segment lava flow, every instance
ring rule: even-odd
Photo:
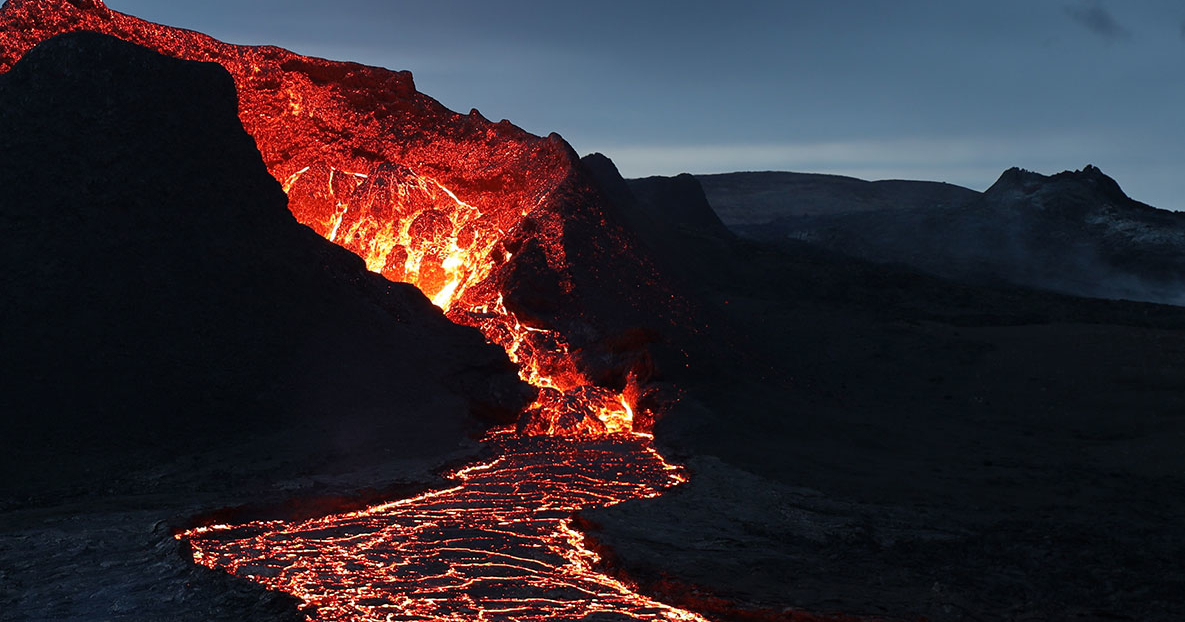
[[[642,418],[635,419],[636,398],[651,367],[646,354],[629,345],[597,350],[608,330],[597,326],[592,308],[574,308],[582,282],[596,285],[583,301],[630,291],[633,301],[610,305],[617,317],[653,317],[675,307],[642,256],[633,253],[623,228],[605,214],[570,148],[557,136],[537,138],[506,122],[492,123],[476,112],[460,116],[415,90],[410,73],[300,56],[275,47],[233,46],[192,31],[158,25],[110,10],[98,0],[7,0],[0,12],[0,73],[41,40],[76,29],[102,32],[182,59],[219,62],[236,82],[242,126],[254,139],[269,171],[281,184],[295,218],[327,239],[359,255],[373,272],[418,286],[452,321],[480,329],[488,340],[503,347],[539,396],[518,418],[517,434],[499,431],[486,440],[500,457],[456,472],[457,486],[357,512],[298,523],[273,522],[199,528],[179,536],[192,542],[197,561],[296,595],[327,620],[414,619],[479,620],[600,619],[701,619],[635,593],[627,585],[595,570],[598,559],[569,524],[574,511],[657,495],[683,477],[654,450]],[[580,270],[573,269],[570,248],[586,253]]]
[[[656,453],[644,436],[620,436],[579,441],[541,436],[526,437],[500,432],[488,440],[501,455],[492,461],[463,469],[454,474],[457,486],[355,512],[295,523],[278,521],[198,528],[186,534],[197,562],[243,576],[302,598],[318,620],[577,620],[609,619],[660,620],[704,620],[697,614],[667,606],[633,592],[627,584],[596,571],[598,556],[583,545],[583,537],[568,524],[572,513],[586,507],[602,507],[626,500],[655,496],[665,487],[683,481],[683,476]]]
[[[506,236],[531,211],[486,213],[461,199],[441,182],[401,165],[382,163],[363,172],[343,171],[326,165],[305,166],[286,178],[283,186],[294,214],[317,233],[363,257],[368,268],[393,280],[414,284],[455,322],[479,328],[489,341],[503,347],[519,369],[521,378],[539,390],[539,397],[520,420],[520,431],[535,434],[595,435],[632,431],[633,409],[628,398],[633,386],[620,393],[593,384],[576,368],[567,343],[557,331],[525,325],[506,307],[503,296],[487,284],[497,265],[506,263],[513,254],[503,249]]]

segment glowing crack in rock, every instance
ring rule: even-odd
[[[293,210],[320,235],[351,250],[364,259],[368,268],[393,280],[414,284],[445,312],[464,295],[467,286],[485,280],[494,268],[492,254],[496,245],[506,234],[496,222],[486,222],[480,209],[459,199],[453,192],[431,177],[419,175],[407,167],[383,163],[364,173],[340,171],[325,165],[306,166],[289,176],[282,186],[289,196],[307,197],[304,202],[295,202]],[[305,204],[326,201],[332,205],[330,210],[309,208]]]
[[[526,326],[507,308],[500,293],[492,300],[470,293],[470,287],[484,283],[496,267],[499,243],[508,235],[496,219],[461,199],[441,182],[403,166],[382,163],[363,172],[343,171],[322,164],[302,167],[287,177],[282,186],[292,199],[289,205],[296,216],[317,233],[363,257],[368,268],[393,280],[414,284],[455,322],[479,328],[489,341],[503,347],[519,369],[521,378],[541,391],[537,400],[528,410],[523,431],[535,434],[572,434],[581,435],[628,432],[633,426],[632,383],[622,393],[595,386],[577,369],[564,338],[555,331]]]

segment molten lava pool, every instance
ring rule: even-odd
[[[634,592],[630,586],[597,570],[599,558],[570,525],[574,511],[659,495],[663,489],[685,480],[679,469],[664,461],[644,434],[580,440],[495,432],[486,441],[499,457],[452,474],[458,485],[358,511],[300,522],[273,521],[203,527],[178,535],[191,543],[196,561],[298,596],[309,606],[308,614],[320,620],[704,620],[694,613],[671,607]]]

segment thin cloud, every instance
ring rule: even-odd
[[[1183,20],[1180,27],[1180,33],[1182,38],[1185,39],[1185,20]]]
[[[1131,32],[1121,25],[1115,17],[1096,0],[1083,0],[1078,5],[1065,7],[1065,12],[1076,22],[1107,41],[1125,40],[1131,38]]]
[[[987,188],[1007,167],[1018,165],[1054,172],[1082,166],[1089,154],[1101,152],[1106,139],[1076,134],[1055,134],[1028,135],[1024,140],[1013,136],[915,137],[841,141],[764,143],[636,144],[602,144],[579,146],[603,153],[611,158],[624,176],[674,175],[683,172],[696,174],[741,171],[779,170],[832,173],[866,179],[921,179],[945,181],[979,189]]]

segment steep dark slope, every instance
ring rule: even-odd
[[[639,180],[624,180],[610,159],[599,153],[586,156],[580,161],[610,205],[613,214],[623,222],[648,257],[654,258],[664,278],[674,280],[681,291],[710,292],[716,280],[731,278],[735,262],[730,259],[741,247],[739,239],[724,226],[708,204],[696,179],[688,174],[675,177],[655,177]]]
[[[75,463],[101,473],[116,459],[132,462],[240,441],[243,434],[265,439],[281,433],[307,448],[399,450],[427,456],[451,452],[473,424],[468,409],[511,412],[524,402],[513,370],[500,349],[485,344],[477,331],[453,325],[412,286],[391,283],[365,270],[361,260],[323,240],[291,218],[280,186],[267,174],[251,139],[238,123],[233,83],[219,66],[172,60],[105,36],[83,32],[61,37],[36,49],[0,80],[0,195],[4,345],[2,386],[5,487],[29,488]]]
[[[1083,296],[1185,305],[1185,214],[1159,210],[1129,198],[1115,181],[1091,165],[1082,170],[1047,176],[1019,169],[1007,170],[989,190],[959,205],[933,206],[919,196],[898,206],[830,213],[803,212],[792,194],[783,196],[783,216],[762,224],[738,223],[733,228],[746,237],[772,242],[794,239],[876,262],[905,264],[950,279],[979,284],[1010,283]],[[837,192],[835,202],[860,205],[862,198],[855,191]]]

